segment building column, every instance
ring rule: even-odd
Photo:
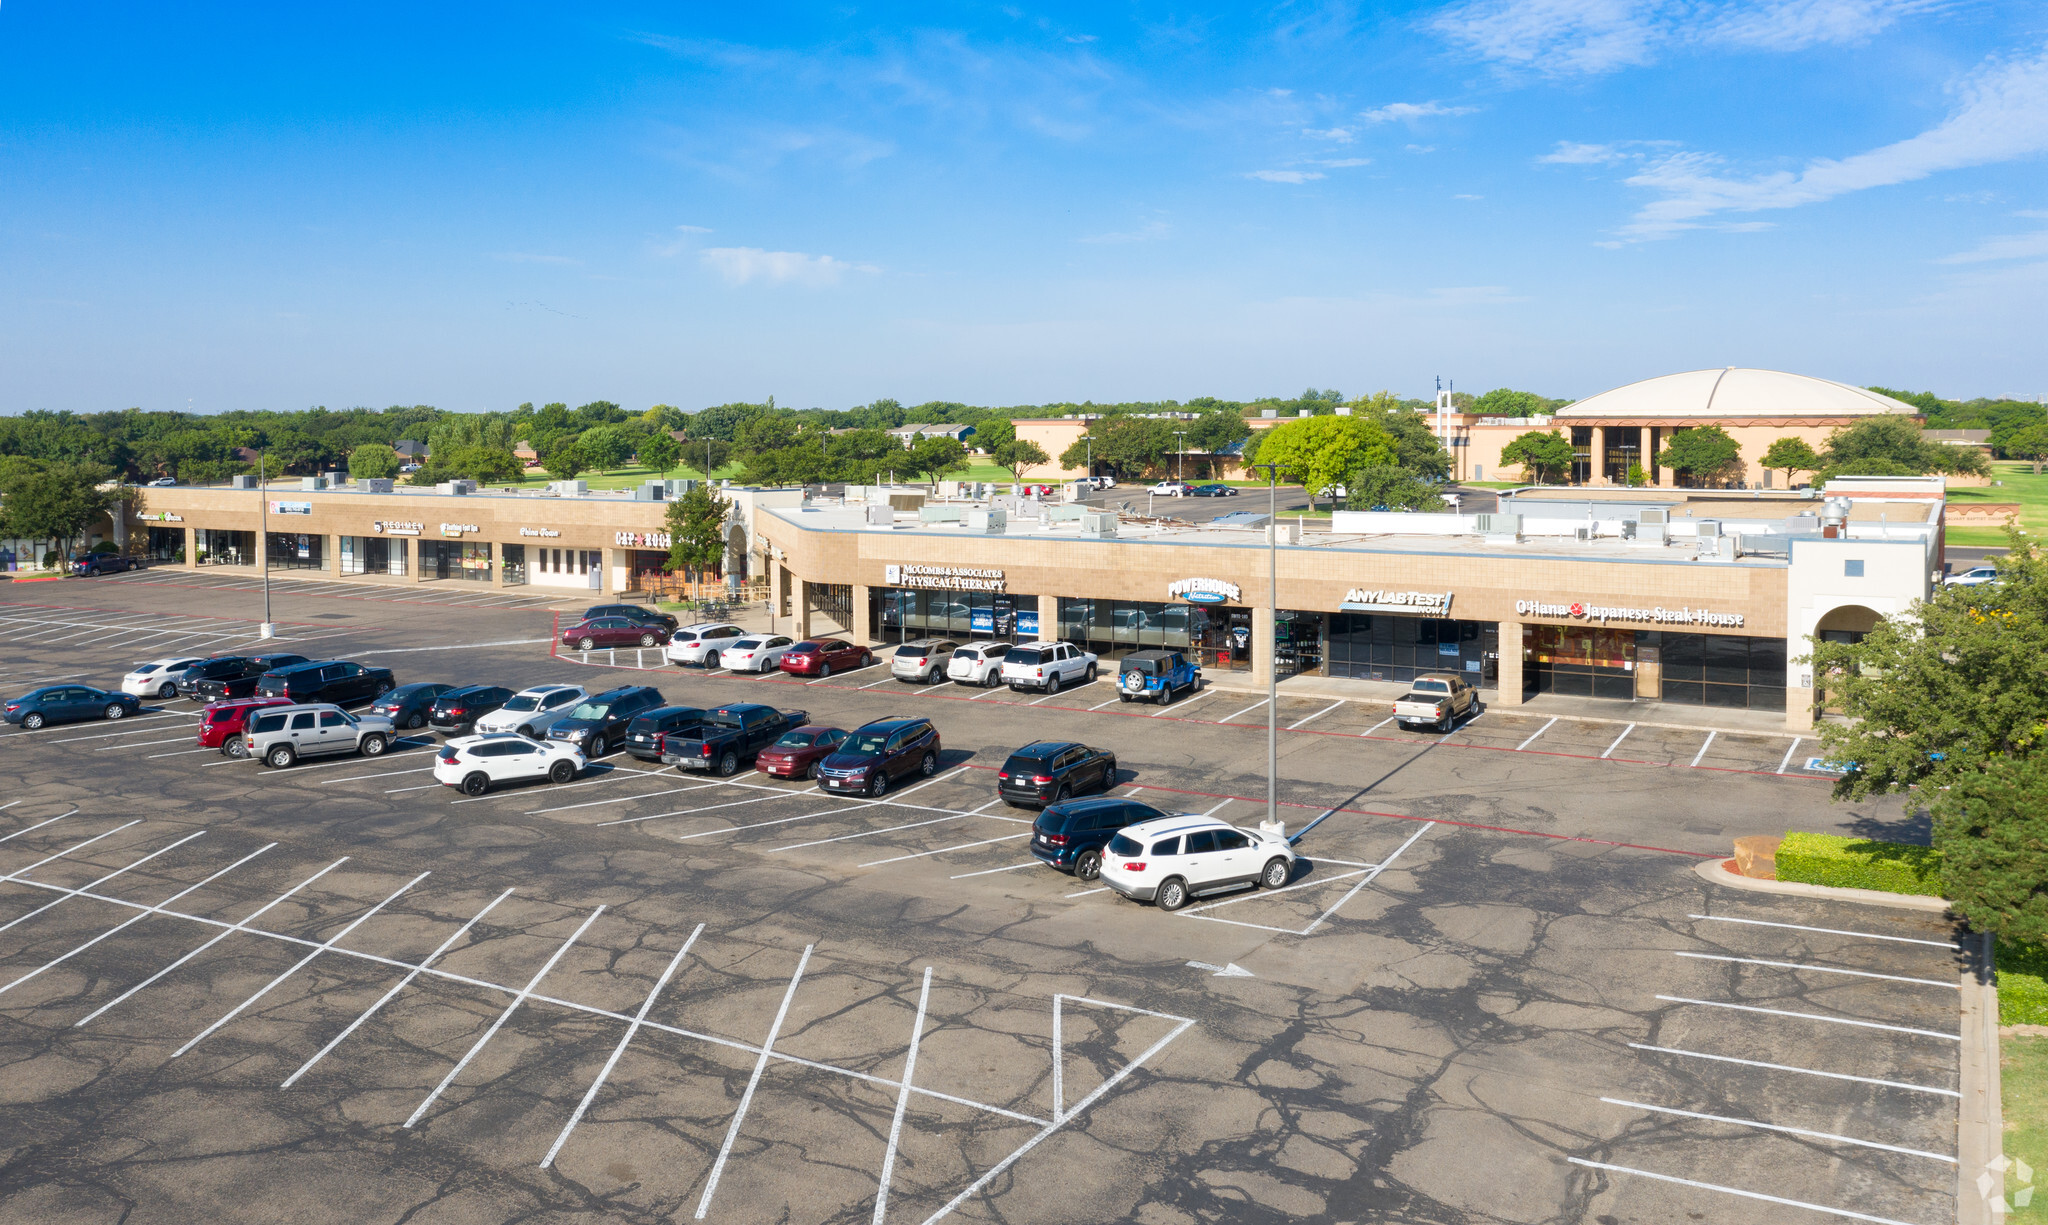
[[[1517,621],[1501,621],[1498,628],[1497,695],[1494,702],[1504,707],[1521,705],[1523,701],[1524,680],[1523,665],[1523,624]]]
[[[1661,486],[1663,482],[1662,475],[1656,463],[1655,456],[1661,448],[1661,439],[1662,427],[1646,427],[1647,446],[1644,452],[1643,464],[1649,476],[1650,486]]]
[[[1038,603],[1038,641],[1050,642],[1058,639],[1058,597],[1049,595],[1041,595],[1037,597]]]
[[[812,592],[814,584],[800,578],[795,578],[793,611],[794,617],[793,637],[800,639],[809,639],[812,634]]]
[[[394,538],[408,540],[411,559],[409,570],[412,583],[421,583],[426,581],[426,552],[427,538],[423,534],[418,538]]]
[[[1588,477],[1587,484],[1592,485],[1605,485],[1609,483],[1606,472],[1606,427],[1597,424],[1590,427],[1591,433],[1591,447]]]
[[[1802,661],[1788,659],[1786,698],[1786,730],[1798,732],[1811,731],[1816,724],[1814,671],[1810,658]],[[1788,656],[1810,652],[1810,646],[1800,645],[1811,639],[1793,638],[1788,641]]]
[[[343,577],[340,544],[341,536],[337,534],[323,537],[323,572],[329,577],[337,580]]]
[[[196,571],[199,565],[196,554],[199,536],[199,528],[179,528],[183,535],[184,544],[182,565],[184,569]]]
[[[1276,621],[1274,608],[1254,606],[1251,610],[1252,631],[1251,652],[1253,668],[1251,678],[1253,684],[1260,687],[1270,684],[1274,675],[1274,656],[1276,637]]]
[[[490,570],[491,579],[490,586],[494,588],[501,588],[505,587],[503,569],[504,561],[503,550],[504,546],[493,543]]]
[[[865,646],[874,642],[874,627],[872,623],[871,598],[870,587],[861,585],[851,585],[852,606],[850,619],[851,623],[847,628],[848,638],[857,645]]]

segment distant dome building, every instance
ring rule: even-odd
[[[1654,458],[1673,434],[1695,426],[1718,425],[1737,442],[1742,457],[1733,481],[1768,488],[1774,475],[1758,465],[1763,452],[1778,438],[1798,437],[1818,452],[1833,432],[1868,417],[1895,414],[1914,417],[1919,410],[1901,401],[1845,383],[1779,371],[1732,367],[1670,374],[1628,384],[1573,403],[1548,418],[1512,419],[1463,414],[1454,419],[1451,441],[1457,477],[1474,480],[1512,479],[1501,474],[1500,449],[1533,428],[1563,431],[1579,454],[1570,479],[1573,484],[1625,484],[1629,467],[1641,464],[1653,485],[1674,485],[1677,474],[1655,466]],[[1507,469],[1519,476],[1518,464]]]

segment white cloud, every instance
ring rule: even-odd
[[[1329,141],[1342,144],[1352,143],[1354,139],[1354,133],[1343,127],[1333,127],[1328,129],[1303,129],[1302,135],[1309,138]]]
[[[706,248],[700,256],[703,266],[720,276],[728,285],[741,286],[758,280],[773,284],[796,284],[813,287],[836,285],[847,272],[879,273],[879,268],[870,265],[849,263],[831,256],[782,251],[770,251],[752,247]]]
[[[1611,145],[1578,143],[1560,140],[1552,152],[1537,159],[1541,164],[1593,165],[1608,164],[1625,159],[1628,155]]]
[[[1380,123],[1396,121],[1411,121],[1424,118],[1457,116],[1474,113],[1477,108],[1460,106],[1446,106],[1436,100],[1420,103],[1394,103],[1362,112],[1360,117],[1371,123]]]
[[[1411,144],[1405,145],[1405,150],[1418,155],[1432,153],[1436,150],[1436,146],[1432,145]]]
[[[1821,45],[1852,45],[1862,42],[1908,16],[1944,6],[1944,0],[1467,0],[1446,9],[1431,23],[1440,34],[1481,59],[1556,75],[1602,73],[1652,63],[1660,50],[1670,45],[1709,44],[1785,53]]]
[[[1337,159],[1326,159],[1318,160],[1315,164],[1331,168],[1351,168],[1370,164],[1372,159],[1360,157]]]
[[[1267,182],[1289,184],[1300,184],[1310,181],[1322,179],[1326,176],[1320,172],[1289,170],[1261,170],[1248,173],[1246,177]]]
[[[706,227],[691,225],[680,225],[675,228],[677,232],[682,233],[698,233],[697,234],[713,232],[710,228]]]
[[[1791,208],[1830,200],[1849,193],[1917,180],[1940,172],[2016,159],[2048,151],[2048,53],[2029,60],[1990,63],[1958,85],[1959,104],[1946,121],[1912,138],[1846,158],[1812,160],[1804,169],[1738,178],[1723,172],[1723,159],[1704,152],[1679,152],[1654,160],[1626,181],[1661,194],[1661,198],[1644,207],[1620,232],[1632,240],[1667,237],[1679,231],[1707,226],[1717,214]]]
[[[1483,196],[1475,194],[1455,194],[1453,199],[1475,201],[1483,199]]]
[[[1935,261],[1944,264],[1966,264],[2048,258],[2048,228],[2028,234],[1994,236],[1984,241],[1972,250],[1951,255]]]

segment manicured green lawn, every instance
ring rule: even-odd
[[[2048,1222],[2048,1037],[2009,1037],[2000,1041],[2001,1109],[2006,1130],[2003,1149],[2005,1155],[2029,1166],[2033,1177],[2031,1183],[2021,1182],[2017,1165],[2006,1173],[2007,1201],[2015,1206],[2005,1219],[2016,1225]],[[2015,1203],[2030,1187],[2034,1191],[2025,1207]]]
[[[1952,504],[2015,503],[2020,506],[2020,524],[2029,533],[2038,536],[2048,535],[2048,473],[2035,477],[2031,464],[2007,461],[1993,461],[1993,479],[2003,484],[1980,487],[1953,488],[1948,491],[1948,499]],[[2004,546],[2007,542],[2003,529],[1992,527],[1949,528],[1946,534],[1949,543],[1967,546]]]

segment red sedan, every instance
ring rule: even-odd
[[[781,659],[780,668],[789,674],[825,677],[836,671],[845,671],[872,665],[874,658],[871,650],[842,640],[824,639],[811,639],[794,644]]]
[[[237,757],[244,755],[241,738],[250,712],[267,707],[294,705],[292,699],[281,697],[254,697],[219,701],[209,704],[202,709],[199,719],[197,741],[200,748],[219,748],[227,755]]]
[[[576,650],[613,647],[651,647],[666,644],[671,632],[662,625],[636,622],[623,617],[604,616],[581,622],[564,630],[561,637],[563,646]]]
[[[772,777],[801,780],[811,778],[817,762],[837,750],[848,734],[844,729],[810,726],[805,726],[786,733],[771,745],[760,750],[756,758],[756,770]]]

